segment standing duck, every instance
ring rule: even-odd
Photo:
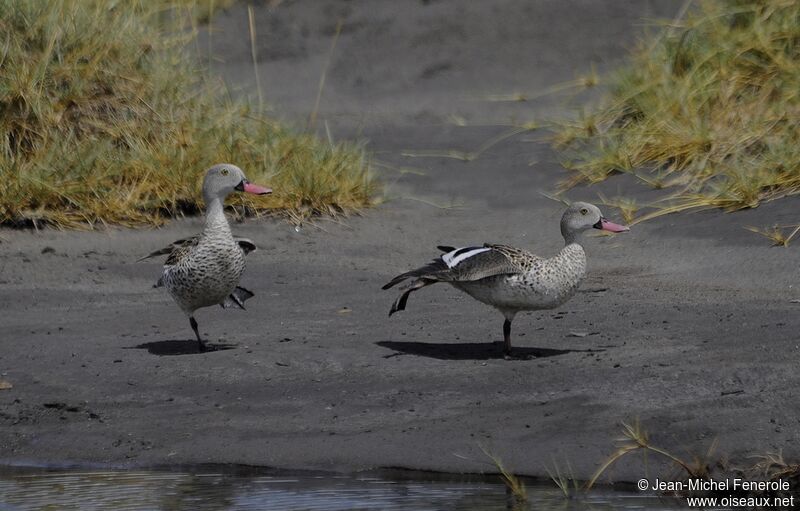
[[[398,275],[382,288],[388,289],[409,278],[415,279],[392,305],[389,315],[405,309],[410,293],[437,282],[447,282],[481,302],[494,307],[505,316],[503,328],[505,356],[511,356],[511,323],[518,312],[556,308],[572,297],[586,274],[586,255],[580,243],[580,237],[583,232],[592,228],[618,233],[628,231],[628,227],[607,221],[596,206],[582,202],[576,202],[569,206],[561,218],[561,232],[566,245],[555,257],[543,258],[521,249],[505,245],[485,244],[481,247],[456,248],[447,246],[437,247],[444,253],[426,266]]]
[[[161,276],[154,287],[164,286],[178,305],[189,317],[190,324],[197,338],[199,351],[205,351],[206,347],[199,333],[194,313],[197,309],[218,304],[224,308],[235,306],[244,309],[244,302],[255,294],[238,285],[245,266],[245,255],[257,248],[249,239],[233,237],[224,210],[224,202],[227,196],[234,192],[243,192],[261,195],[270,194],[272,190],[249,182],[240,168],[230,164],[218,164],[207,170],[203,184],[203,196],[206,206],[205,226],[201,234],[177,241],[168,247],[153,252],[140,260],[169,253]]]

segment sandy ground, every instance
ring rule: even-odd
[[[514,340],[524,358],[508,361],[501,358],[501,315],[442,284],[413,295],[406,312],[387,318],[395,293],[379,290],[389,278],[436,255],[435,245],[505,242],[551,256],[563,244],[557,230],[562,206],[541,196],[566,174],[538,132],[515,136],[494,146],[473,161],[402,156],[405,150],[472,149],[510,128],[496,124],[545,117],[566,109],[561,100],[546,98],[521,104],[481,101],[488,94],[540,91],[597,67],[601,71],[618,63],[645,25],[642,19],[673,17],[680,2],[548,1],[499,0],[488,2],[370,0],[344,2],[300,0],[256,8],[259,67],[264,96],[288,120],[302,126],[310,111],[338,18],[344,22],[322,99],[318,124],[337,139],[360,135],[374,154],[387,187],[387,203],[362,215],[300,228],[266,218],[234,225],[234,231],[257,242],[242,284],[257,293],[245,312],[210,308],[197,313],[201,330],[220,350],[195,354],[188,322],[164,292],[151,288],[159,272],[159,262],[135,263],[136,257],[200,229],[199,219],[177,221],[159,230],[90,232],[0,231],[0,377],[14,386],[0,392],[0,461],[104,463],[135,465],[224,462],[282,467],[348,470],[395,466],[458,472],[491,470],[481,447],[496,453],[515,472],[543,476],[547,466],[571,466],[572,474],[585,478],[612,450],[622,421],[639,418],[656,443],[688,458],[719,439],[717,451],[734,457],[780,450],[790,459],[798,455],[797,359],[800,355],[797,249],[777,249],[742,226],[797,222],[798,199],[785,200],[731,216],[717,211],[666,217],[637,226],[628,236],[586,238],[590,272],[581,293],[558,310],[518,316]],[[210,42],[205,34],[197,47],[215,55],[215,70],[246,94],[255,91],[245,8],[238,6],[215,18]],[[623,193],[647,200],[652,194],[619,177],[598,186],[570,191],[572,200]],[[637,479],[644,474],[636,463],[623,463],[613,474],[614,479]]]

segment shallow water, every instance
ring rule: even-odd
[[[489,478],[474,478],[418,473],[394,473],[343,475],[300,473],[279,473],[260,470],[230,470],[198,469],[182,471],[96,470],[64,470],[17,468],[0,468],[0,511],[111,510],[128,511],[139,510],[190,511],[222,510],[295,511],[407,510],[421,511],[458,510],[481,511],[516,509],[548,510],[677,509],[679,504],[675,500],[602,490],[576,499],[565,499],[556,487],[528,485],[528,503],[517,508],[500,481]]]

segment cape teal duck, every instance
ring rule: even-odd
[[[566,246],[556,255],[550,258],[542,258],[525,250],[505,245],[493,244],[460,248],[445,246],[437,247],[444,253],[427,265],[399,275],[382,287],[388,289],[407,279],[414,279],[392,305],[389,315],[405,309],[410,293],[437,282],[446,282],[476,299],[497,309],[505,316],[503,328],[505,355],[510,356],[512,347],[510,338],[511,324],[517,312],[550,309],[560,306],[575,294],[586,273],[586,255],[580,243],[581,233],[592,228],[618,233],[628,231],[628,227],[607,221],[595,205],[577,201],[568,207],[561,219],[561,231]]]
[[[156,287],[164,286],[180,308],[188,315],[191,326],[196,336],[199,350],[204,351],[205,345],[199,333],[194,314],[197,309],[218,304],[224,308],[235,306],[244,309],[244,301],[255,295],[238,284],[245,267],[245,256],[256,248],[252,241],[244,238],[237,238],[232,235],[228,221],[224,213],[224,199],[233,192],[245,192],[259,195],[270,194],[272,190],[249,182],[240,168],[230,164],[218,164],[207,170],[203,184],[203,196],[206,206],[205,226],[201,234],[177,241],[169,246],[151,253],[140,260],[169,253]]]

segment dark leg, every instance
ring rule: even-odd
[[[198,325],[196,321],[193,316],[190,316],[190,324],[197,338],[198,344],[198,350],[203,353],[206,349],[205,345],[199,333],[198,329]]]
[[[511,355],[511,341],[510,337],[511,329],[511,320],[505,319],[503,326],[504,340],[504,353],[507,357]]]
[[[410,293],[417,290],[437,282],[436,280],[420,278],[412,283],[409,287],[393,304],[388,315],[391,317],[395,312],[405,310]]]

